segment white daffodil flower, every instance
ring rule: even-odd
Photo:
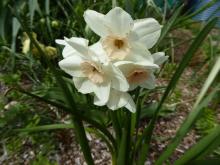
[[[140,64],[128,61],[118,61],[120,62],[116,62],[115,64],[122,72],[127,79],[128,83],[129,81],[130,86],[129,90],[133,90],[134,89],[138,86],[149,89],[151,89],[155,88],[155,77],[153,73],[153,71],[160,67],[157,65],[152,63],[147,65],[140,65]]]
[[[128,61],[120,61],[115,63],[115,64],[122,72],[127,79],[130,85],[130,89],[128,90],[132,90],[134,89],[138,86],[149,89],[151,89],[155,88],[155,80],[154,71],[157,69],[159,69],[159,65],[160,65],[167,60],[168,57],[167,56],[166,57],[164,52],[159,52],[152,54],[152,60],[147,63],[140,62],[142,63],[136,63]]]
[[[126,79],[120,70],[112,64],[105,60],[100,58],[92,49],[92,47],[96,47],[94,44],[91,48],[91,50],[88,46],[88,40],[82,38],[78,38],[72,37],[73,38],[62,40],[56,40],[57,43],[65,46],[62,52],[64,59],[59,62],[60,68],[73,77],[73,81],[75,86],[78,90],[80,92],[84,94],[90,93],[94,93],[97,98],[102,101],[103,105],[109,100],[110,92],[111,87],[116,90],[124,92],[128,90],[129,86]]]
[[[125,92],[123,92],[112,89],[110,93],[110,96],[108,102],[106,104],[108,108],[112,110],[116,110],[123,107],[127,108],[128,110],[134,113],[136,112],[136,106],[132,98],[129,93]],[[94,100],[94,104],[99,106],[102,105],[103,105],[103,103],[99,98],[95,97]]]
[[[119,7],[116,7],[111,10],[105,15],[92,10],[87,10],[84,14],[84,18],[89,27],[98,35],[102,38],[100,41],[110,60],[113,61],[125,60],[128,61],[138,61],[143,60],[145,56],[151,54],[146,50],[151,48],[156,43],[159,38],[161,31],[161,27],[159,23],[155,19],[151,18],[142,19],[138,20],[133,20],[130,15]]]

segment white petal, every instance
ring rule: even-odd
[[[83,56],[85,57],[89,57],[88,54],[89,51],[88,46],[88,40],[81,38],[72,37],[71,39],[65,38],[65,40],[69,45]]]
[[[147,89],[154,89],[155,87],[155,82],[156,84],[155,79],[155,77],[153,73],[152,73],[148,76],[150,77],[146,80],[148,81],[146,81],[142,84],[140,86]]]
[[[110,63],[109,62],[108,67],[107,65],[105,69],[107,70],[105,71],[109,76],[110,81],[111,79],[111,84],[112,88],[117,89],[115,90],[124,91],[122,92],[128,91],[129,87],[129,85],[126,78],[124,76],[122,72],[116,67]]]
[[[77,53],[71,46],[67,45],[63,48],[62,54],[64,59],[65,58],[66,58],[73,55]]]
[[[66,41],[65,40],[57,39],[54,41],[58,44],[62,45],[66,45]]]
[[[109,61],[108,56],[107,57],[106,53],[103,48],[100,42],[98,42],[90,46],[89,47],[91,51],[92,51],[94,55],[96,55],[98,59],[99,59],[101,63],[105,63]]]
[[[133,62],[129,61],[120,61],[113,64],[115,65],[115,66],[119,68],[122,73],[126,76],[127,75],[131,72],[131,69],[132,71],[134,67],[135,69],[135,64]]]
[[[152,63],[148,61],[144,61],[140,63],[141,62],[134,63],[136,62],[126,61],[120,61],[113,64],[118,67],[121,70],[124,75],[128,75],[133,69],[138,68],[150,69],[154,69],[158,68],[158,65]]]
[[[92,93],[94,90],[93,86],[94,86],[92,82],[86,78],[82,78],[74,77],[73,80],[75,86],[78,90],[80,92],[84,94]]]
[[[86,10],[84,14],[84,18],[88,26],[98,35],[102,37],[108,36],[109,32],[107,28],[104,24],[104,15],[95,11],[91,10]]]
[[[110,82],[104,82],[106,83],[98,84],[94,84],[94,92],[98,99],[104,104],[106,104],[109,98],[110,92]]]
[[[107,104],[108,108],[112,110],[115,110],[120,108],[125,107],[131,111],[131,112],[135,112],[136,111],[136,107],[134,102],[132,98],[128,93],[124,92],[120,92],[115,90],[111,90],[111,92],[109,100]]]
[[[161,32],[161,27],[160,25],[155,19],[151,18],[147,18],[145,19],[135,20],[134,26],[132,30],[133,31],[139,36],[139,41],[143,43],[148,49],[153,47],[158,40],[160,36]]]
[[[106,14],[104,18],[105,18],[104,20],[111,33],[115,35],[124,36],[128,34],[131,30],[133,27],[133,20],[131,16],[126,12],[120,8],[119,7],[115,7]]]
[[[101,100],[96,96],[94,96],[94,105],[101,106],[103,106],[107,103],[103,102],[103,100]]]
[[[59,62],[59,65],[62,70],[64,70],[64,71],[72,76],[77,77],[84,77],[84,75],[81,70],[80,64],[84,61],[82,57],[76,54],[71,56],[70,56],[66,58],[65,58]]]
[[[86,39],[77,37],[70,37],[72,38],[68,39],[70,41],[76,43],[85,47],[87,47],[89,43],[90,42]],[[66,37],[65,39],[67,39]]]
[[[76,50],[74,49],[64,40],[56,39],[58,40],[55,40],[56,43],[62,45],[66,46],[63,48],[62,54],[64,58],[65,58],[72,55],[76,53]]]
[[[144,66],[144,64],[148,65],[153,64],[153,59],[151,54],[146,48],[141,45],[137,43],[132,43],[131,51],[124,60],[129,61],[135,62],[141,64],[139,65],[143,64]]]
[[[155,64],[160,65],[165,62],[168,58],[168,57],[167,55],[166,57],[164,52],[159,52],[152,54],[153,60],[154,58],[154,63],[157,63]]]

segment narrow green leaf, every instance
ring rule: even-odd
[[[117,0],[112,0],[112,8],[118,7],[117,6]]]
[[[18,20],[16,19],[18,18],[13,17],[12,22],[12,41],[11,48],[13,52],[15,52],[16,46],[16,38],[19,30],[21,26]]]
[[[15,10],[11,8],[11,9],[13,13],[19,21],[29,37],[31,41],[36,47],[46,62],[52,72],[58,83],[62,89],[64,95],[66,99],[68,106],[71,107],[71,110],[77,112],[77,107],[74,99],[71,92],[67,86],[67,85],[64,80],[63,82],[62,76],[56,69],[53,65],[47,58],[47,57],[37,41],[33,38],[32,34],[28,29],[27,25],[23,22],[16,10]],[[79,142],[84,155],[86,161],[88,165],[94,165],[93,159],[92,158],[90,149],[83,124],[81,118],[74,116],[72,116],[72,119],[76,133],[77,138]]]
[[[219,165],[220,159],[218,158],[209,158],[203,159],[205,158],[202,159],[193,161],[187,164],[188,165]]]
[[[195,159],[205,150],[210,146],[208,145],[211,145],[215,140],[220,138],[220,125],[216,126],[209,134],[202,139],[190,149],[186,152],[185,153],[182,157],[175,162],[174,165],[181,165],[189,163],[190,161]]]
[[[122,130],[119,124],[117,113],[117,111],[110,111],[111,119],[112,119],[112,123],[115,133],[117,145],[121,144],[120,143],[120,142],[122,135]]]
[[[201,101],[204,97],[211,84],[214,80],[218,73],[220,69],[220,57],[219,57],[214,66],[201,90],[201,91],[193,107],[191,112],[183,124],[182,124],[173,140],[171,142],[167,147],[163,153],[156,162],[157,165],[159,165],[163,163],[172,153],[184,137],[187,133],[196,119],[201,109],[205,106],[207,106],[209,101],[213,98],[215,94],[218,90],[219,86],[217,86],[209,96],[208,98],[208,96],[202,101]]]
[[[125,0],[125,8],[128,13],[132,16],[133,16],[133,4],[131,0]]]
[[[126,121],[123,128],[122,129],[122,135],[119,147],[119,149],[117,157],[117,164],[120,165],[126,165],[130,163],[130,141],[131,143],[130,139],[131,135],[130,137],[131,120],[131,114],[132,113],[128,112],[124,115],[126,115]]]
[[[116,151],[115,150],[112,146],[110,142],[109,143],[109,139],[105,138],[107,137],[102,134],[104,133],[102,133],[98,130],[95,128],[87,127],[85,128],[87,132],[95,134],[95,135],[103,140],[107,145],[111,153],[112,157],[113,157]]]
[[[61,104],[47,99],[34,94],[26,91],[20,88],[16,90],[18,90],[18,91],[23,93],[34,98],[44,102],[46,103],[62,109],[68,112],[77,117],[78,117],[87,122],[93,126],[98,129],[107,137],[108,137],[109,141],[111,141],[111,142],[115,149],[116,147],[116,143],[113,137],[106,128],[97,122],[91,119],[90,116],[86,116],[81,114],[82,113],[78,113],[78,111],[74,112],[70,109],[64,105],[61,105]]]
[[[119,165],[125,165],[126,158],[125,160],[126,156],[125,154],[126,152],[126,148],[127,138],[126,140],[127,136],[126,137],[127,132],[126,129],[123,129],[123,132],[120,145],[119,147],[117,163]]]
[[[167,36],[168,33],[174,24],[176,20],[177,20],[182,10],[183,6],[182,4],[180,7],[176,9],[176,10],[172,16],[163,27],[161,33],[161,35],[158,41],[157,45],[163,40],[165,36]]]
[[[193,109],[198,106],[198,105],[201,101],[207,91],[211,84],[214,80],[220,70],[220,58],[219,56],[213,68],[212,69],[212,70],[207,79],[197,99],[195,104],[194,105]]]
[[[145,150],[146,153],[142,152],[139,152],[143,155],[144,153],[146,156],[149,150],[149,145],[151,140],[152,134],[158,115],[161,108],[164,102],[171,92],[175,87],[178,81],[184,70],[192,58],[195,53],[201,45],[203,41],[204,41],[206,37],[215,25],[217,21],[217,18],[214,18],[207,24],[197,36],[194,41],[189,48],[180,64],[179,65],[170,82],[167,87],[165,92],[157,108],[153,118],[150,122],[148,127],[146,128],[145,129],[142,136],[139,141],[137,145],[136,144],[137,149],[142,145],[142,149]],[[163,162],[166,158],[161,161]],[[148,149],[143,149],[146,147]],[[159,163],[160,165],[161,163],[161,162]]]
[[[38,0],[29,0],[28,4],[29,6],[30,17],[30,21],[31,27],[32,27],[34,15],[35,14],[35,10],[36,12],[37,10],[40,11],[39,4],[38,5]]]
[[[51,40],[53,40],[52,29],[51,28],[50,19],[49,15],[50,17],[50,0],[45,0],[45,5],[46,19],[46,24],[48,29],[49,35]]]
[[[214,140],[209,146],[207,146],[205,150],[201,153],[200,154],[197,158],[199,161],[199,159],[203,159],[204,157],[209,155],[209,154],[213,153],[215,149],[217,149],[220,145],[220,136]]]
[[[73,124],[49,124],[51,125],[46,125],[38,126],[27,128],[15,129],[15,131],[24,132],[33,132],[46,131],[58,129],[67,129],[74,128]]]
[[[1,17],[0,22],[0,35],[4,41],[6,37],[5,30],[5,22],[7,14],[7,9],[6,11],[5,6],[2,0],[0,3],[0,19]]]

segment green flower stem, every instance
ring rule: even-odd
[[[88,142],[88,140],[86,136],[84,127],[82,121],[77,118],[73,116],[72,119],[75,129],[77,138],[78,142],[79,141],[82,151],[84,155],[84,157],[88,165],[94,165],[92,157],[91,158],[91,153],[90,148]]]
[[[138,120],[138,119],[140,115],[140,109],[139,102],[140,98],[139,97],[140,89],[139,86],[135,91],[135,93],[134,100],[136,104],[137,102],[136,107],[137,110],[135,114],[134,112],[131,116],[131,130],[130,128],[131,137],[133,135],[135,128],[139,127],[138,126],[138,122],[137,124]]]
[[[122,132],[121,131],[121,127],[120,127],[117,115],[117,111],[110,111],[111,119],[112,119],[112,123],[115,133],[117,146],[117,149],[120,143]]]
[[[46,63],[49,67],[54,75],[56,79],[63,91],[64,96],[65,95],[67,103],[71,109],[73,111],[77,112],[77,107],[75,103],[71,93],[63,80],[59,73],[56,69],[47,58],[47,57],[45,53],[42,49],[39,44],[33,37],[31,32],[27,27],[26,25],[22,20],[16,10],[11,9],[13,14],[14,14],[19,21],[24,30],[27,34],[31,41],[41,54],[41,59],[46,62]],[[83,124],[81,120],[81,118],[77,118],[73,116],[73,122],[77,137],[84,155],[86,161],[88,165],[94,165],[90,150],[86,136]]]
[[[125,113],[125,120],[124,125],[122,131],[122,135],[118,151],[119,152],[117,158],[117,165],[128,165],[132,163],[130,159],[131,157],[130,150],[131,152],[131,137],[130,133],[131,127],[131,112],[126,111],[128,112]]]

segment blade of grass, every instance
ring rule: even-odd
[[[200,111],[203,107],[208,105],[208,103],[211,99],[209,98],[213,98],[213,97],[219,86],[207,97],[202,102],[202,100],[204,97],[210,86],[216,77],[220,69],[220,57],[219,57],[215,64],[206,81],[193,107],[191,112],[183,124],[182,124],[173,140],[171,142],[164,151],[156,162],[157,165],[159,165],[163,163],[163,161],[167,160],[167,159],[172,153],[187,133],[196,119]]]
[[[196,159],[200,160],[198,159],[203,159],[205,157],[214,152],[214,150],[218,148],[220,145],[220,136],[214,140],[213,141],[210,145],[207,146],[205,150],[196,157]]]
[[[70,109],[73,111],[77,111],[77,107],[74,100],[72,95],[65,82],[60,74],[51,63],[47,58],[46,54],[45,53],[42,49],[38,43],[33,37],[31,31],[26,27],[28,27],[22,20],[16,10],[14,10],[11,8],[12,13],[14,14],[20,23],[24,30],[27,34],[31,41],[36,47],[40,53],[42,57],[40,58],[44,58],[44,59],[55,77],[62,90],[67,102],[68,106],[72,108]],[[72,119],[76,133],[77,138],[79,142],[86,161],[88,165],[94,165],[93,158],[92,160],[91,151],[88,142],[85,132],[85,130],[82,121],[79,117],[72,116]]]
[[[50,0],[45,0],[45,5],[46,19],[46,24],[48,29],[49,35],[49,37],[52,44],[53,39],[54,40],[51,27],[50,20],[50,16],[49,18],[50,14]]]
[[[195,53],[201,45],[203,41],[204,41],[206,37],[215,25],[217,21],[217,18],[214,18],[209,22],[197,36],[194,41],[189,48],[180,64],[179,65],[170,82],[167,87],[165,92],[156,110],[153,118],[150,122],[147,128],[145,128],[143,133],[139,141],[136,146],[136,149],[138,149],[142,143],[142,145],[141,154],[138,162],[140,163],[138,164],[143,164],[145,160],[147,154],[149,150],[149,145],[152,137],[152,133],[158,116],[160,110],[164,102],[171,92],[175,87],[178,81],[184,70],[192,58]],[[143,153],[142,151],[143,149]]]
[[[60,129],[67,129],[74,128],[73,124],[48,124],[50,125],[34,126],[36,127],[27,128],[15,129],[15,131],[22,132],[33,132],[46,131]]]
[[[15,59],[16,45],[16,41],[17,35],[21,26],[18,20],[16,19],[18,18],[13,17],[12,22],[12,42],[11,46],[12,54],[13,58],[12,56],[12,70],[14,70],[15,66]]]
[[[117,6],[117,0],[112,0],[112,8],[118,7]]]
[[[63,124],[59,123],[61,124],[50,124],[46,125],[36,126],[29,128],[24,128],[16,129],[13,131],[20,132],[33,132],[48,131],[60,129],[72,129],[74,128],[73,124]],[[114,154],[114,147],[113,149],[111,144],[110,144],[108,139],[101,133],[95,129],[93,128],[88,128],[90,127],[86,128],[86,131],[90,133],[93,133],[105,141],[109,149],[112,154],[113,156]]]
[[[214,80],[220,70],[220,57],[218,57],[218,58],[208,77],[205,83],[203,88],[202,89],[196,102],[197,103],[195,103],[193,108],[197,107],[198,105],[201,101],[208,89],[211,84]]]
[[[159,45],[161,41],[165,38],[165,35],[166,37],[168,33],[178,18],[183,8],[183,5],[180,6],[180,7],[176,9],[176,10],[172,16],[168,21],[163,27],[161,33],[161,35],[156,45]]]
[[[216,126],[209,134],[202,139],[190,149],[186,152],[184,154],[181,158],[176,161],[175,161],[174,165],[181,165],[186,164],[193,160],[195,160],[198,156],[199,155],[209,147],[213,142],[213,140],[214,142],[217,138],[219,142],[220,134],[220,125]]]
[[[38,5],[38,0],[30,0],[28,1],[30,16],[30,23],[31,27],[32,27],[34,15],[36,10],[40,11],[39,4]]]
[[[3,40],[4,42],[6,38],[5,29],[5,24],[7,13],[7,11],[3,2],[2,0],[0,3],[0,19],[1,17],[0,22],[0,35]]]
[[[112,144],[115,149],[116,149],[116,144],[115,140],[108,130],[100,124],[94,120],[93,120],[87,116],[84,115],[76,111],[76,112],[71,111],[71,109],[69,109],[69,108],[65,106],[50,100],[48,100],[46,99],[31,93],[24,90],[20,88],[16,89],[16,90],[34,98],[44,102],[48,104],[50,104],[56,107],[63,109],[63,110],[68,112],[77,117],[79,117],[83,120],[90,124],[94,127],[101,131],[107,138],[108,136],[109,142],[110,140]]]

